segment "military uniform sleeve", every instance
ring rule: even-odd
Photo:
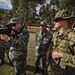
[[[63,53],[63,58],[66,66],[68,66],[75,67],[75,56],[73,55],[72,55],[65,53],[64,55]]]
[[[53,40],[53,35],[51,35],[51,37],[48,49],[47,54],[48,59],[51,60],[52,56],[52,52],[53,48],[52,50],[53,43],[52,38]]]
[[[37,41],[37,39],[39,32],[38,33],[37,31],[35,40]]]
[[[71,50],[73,50],[74,55],[75,53],[75,34],[73,35],[72,36],[72,37],[69,42],[69,47],[70,45]]]
[[[51,44],[53,35],[50,33],[49,34],[49,44]]]
[[[36,43],[37,46],[37,40],[39,32],[37,32],[36,35],[35,39]]]
[[[22,32],[24,33],[20,33],[18,40],[21,42],[28,42],[29,38],[29,33],[27,32]]]
[[[30,36],[28,31],[26,31],[25,33],[25,37],[24,35],[26,42],[27,46],[28,45],[29,39]]]
[[[27,46],[29,38],[29,33],[27,31],[23,30],[20,34],[17,35],[18,37],[15,42],[16,47],[20,46],[20,48],[26,46]]]
[[[69,40],[69,46],[71,50],[72,54],[63,53],[65,54],[63,54],[63,58],[67,63],[68,66],[72,66],[73,67],[74,66],[75,68],[75,34],[73,34]]]

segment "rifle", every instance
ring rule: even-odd
[[[5,34],[9,36],[11,35],[9,34],[13,31],[16,32],[12,27],[16,25],[15,23],[11,23],[4,26],[5,27],[0,27],[0,34]]]

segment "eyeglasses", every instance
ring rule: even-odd
[[[64,21],[64,19],[55,19],[54,22]]]

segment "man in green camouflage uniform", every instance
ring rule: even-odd
[[[65,11],[60,11],[56,13],[54,20],[54,22],[55,26],[53,27],[57,28],[58,31],[53,34],[53,41],[52,39],[53,43],[52,49],[53,47],[53,49],[51,53],[52,53],[52,59],[50,59],[50,64],[52,72],[52,74],[50,75],[75,75],[75,61],[74,57],[75,53],[75,32],[73,31],[69,28],[70,26],[69,22],[70,23],[71,23],[73,19],[73,17],[68,16],[68,15],[67,11],[63,10]]]
[[[40,24],[40,30],[41,31],[37,32],[36,37],[36,43],[35,56],[36,56],[35,61],[35,65],[36,65],[34,73],[35,75],[38,71],[40,63],[40,59],[42,59],[42,64],[41,75],[47,75],[47,71],[46,58],[46,54],[48,50],[49,44],[51,43],[52,35],[50,32],[48,32],[46,28],[47,28],[47,25],[43,20]]]
[[[11,40],[11,44],[9,52],[9,56],[14,65],[15,69],[15,74],[13,75],[26,75],[26,53],[27,45],[27,41],[29,38],[29,34],[26,29],[22,26],[19,19],[17,18],[12,18],[10,21],[10,23],[14,23],[17,25],[13,26],[13,28],[16,32],[13,37],[14,38],[11,38],[10,42]]]

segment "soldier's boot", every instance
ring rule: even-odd
[[[34,74],[38,73],[39,69],[39,68],[40,67],[36,66],[34,71],[33,74]]]

